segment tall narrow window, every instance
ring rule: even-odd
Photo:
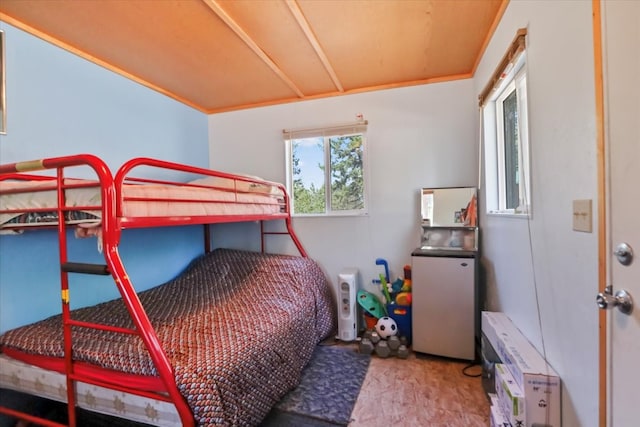
[[[6,121],[7,117],[6,110],[6,78],[5,71],[6,73],[5,58],[5,49],[4,32],[0,29],[0,134],[6,134]]]
[[[503,132],[504,130],[505,170],[505,194],[506,202],[505,204],[507,209],[514,209],[518,207],[519,203],[519,182],[518,159],[519,147],[518,136],[518,122],[517,99],[517,92],[513,89],[502,103],[504,125]]]
[[[293,213],[297,215],[358,215],[366,212],[365,157],[366,123],[332,128],[284,132],[287,156],[287,186],[292,197]]]
[[[483,118],[483,143],[485,156],[486,204],[488,213],[530,214],[530,183],[527,108],[525,38],[526,30],[520,30],[514,42],[498,67],[491,81],[480,96]]]

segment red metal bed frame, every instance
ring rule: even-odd
[[[258,179],[148,158],[134,158],[123,164],[114,177],[105,163],[95,155],[81,154],[77,155],[0,165],[0,180],[17,179],[52,181],[52,189],[57,190],[57,218],[65,218],[66,211],[100,210],[102,215],[100,227],[102,232],[103,252],[106,265],[69,262],[67,258],[67,223],[59,220],[57,226],[59,240],[60,278],[64,335],[66,381],[67,385],[68,425],[72,427],[76,426],[76,401],[74,382],[81,382],[173,403],[184,426],[193,426],[195,422],[191,410],[177,388],[171,364],[137,295],[118,253],[121,231],[126,228],[141,228],[201,224],[205,224],[205,251],[209,250],[210,237],[208,224],[235,222],[260,221],[261,247],[265,252],[265,235],[276,234],[289,235],[301,255],[307,255],[292,227],[288,195],[283,186],[278,184],[284,198],[284,210],[278,213],[264,214],[238,215],[143,217],[130,218],[123,216],[123,185],[133,183],[142,184],[185,185],[185,183],[131,177],[130,172],[139,167],[148,167],[233,180],[236,196],[239,191],[235,183],[273,184]],[[165,389],[158,392],[143,390],[76,372],[72,355],[73,345],[71,331],[72,327],[90,328],[120,333],[137,335],[143,340]],[[111,326],[73,320],[70,314],[68,273],[77,273],[111,275],[135,325],[134,329],[115,328]],[[65,190],[83,186],[65,183],[64,169],[86,165],[95,171],[100,186],[101,206],[65,206]],[[1,406],[0,412],[13,417],[46,426],[60,427],[65,425]],[[264,220],[284,220],[287,230],[282,232],[265,231]],[[26,172],[56,170],[56,177],[30,174]],[[176,200],[154,198],[153,201],[172,201]],[[180,202],[196,202],[181,198]]]

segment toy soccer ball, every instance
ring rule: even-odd
[[[392,318],[384,316],[380,318],[377,322],[375,328],[377,332],[382,339],[385,339],[389,337],[397,334],[398,330],[396,322]]]

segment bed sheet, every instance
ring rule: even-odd
[[[220,249],[200,258],[175,279],[163,285],[139,294],[140,299],[173,366],[179,390],[187,400],[199,425],[223,425],[246,426],[257,425],[279,399],[299,382],[301,372],[319,341],[336,331],[335,306],[330,288],[320,267],[309,258]],[[156,375],[155,369],[140,340],[134,337],[83,329],[73,330],[74,354],[77,360],[98,365],[104,368],[142,375]],[[9,331],[0,337],[0,345],[27,353],[63,357],[63,342],[59,315],[37,323]],[[96,321],[122,327],[132,327],[131,321],[121,300],[115,300],[92,307],[74,311],[74,319]]]
[[[57,212],[52,210],[57,207],[57,192],[53,190],[45,190],[56,184],[46,181],[0,181],[0,212],[0,231],[6,226],[19,227],[31,227],[57,223]],[[96,206],[98,210],[91,210],[67,212],[67,222],[71,224],[99,224],[100,190],[96,181],[67,179],[64,184],[73,185],[90,185],[94,184],[97,186],[68,189],[66,193],[67,199],[66,206]],[[43,211],[22,214],[18,212],[3,212],[9,210],[20,211],[25,210],[42,209]],[[10,190],[28,191],[21,193],[3,193]],[[44,211],[50,207],[52,211]]]

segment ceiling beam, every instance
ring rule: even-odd
[[[295,84],[283,71],[242,28],[233,18],[228,15],[224,9],[220,6],[216,0],[202,0],[228,27],[235,32],[238,37],[261,59],[269,68],[301,98],[305,98],[304,94]]]
[[[315,51],[339,92],[344,92],[344,89],[326,55],[303,13],[300,8],[296,0],[286,0],[286,3],[297,22]]]

